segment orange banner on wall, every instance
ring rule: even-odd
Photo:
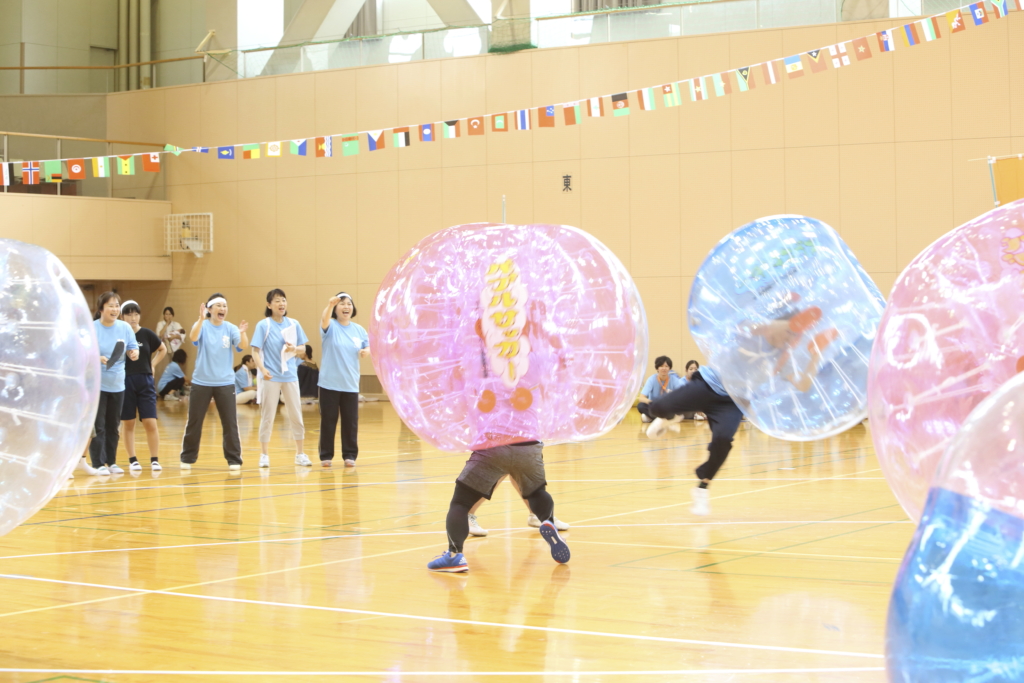
[[[1010,158],[996,161],[994,165],[994,172],[997,198],[1001,206],[1019,199],[1024,198],[1024,158]]]

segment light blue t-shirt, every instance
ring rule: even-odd
[[[184,379],[185,375],[181,367],[176,362],[170,362],[163,372],[158,383],[157,392],[162,391],[169,382],[174,379]]]
[[[237,326],[226,321],[217,326],[207,318],[202,324],[199,340],[193,343],[198,348],[192,381],[194,385],[215,387],[222,386],[232,386],[234,382],[234,352],[243,350],[240,346],[241,337]]]
[[[236,395],[248,390],[255,389],[255,388],[252,384],[252,376],[250,370],[243,365],[236,371],[234,376],[235,390]]]
[[[667,393],[686,385],[688,381],[674,372],[670,372],[668,379],[668,388],[667,392],[663,392],[657,374],[655,374],[648,378],[641,393],[646,397],[652,401]]]
[[[301,361],[296,357],[290,358],[282,369],[281,354],[285,344],[284,332],[294,324],[295,330],[295,346],[302,346],[309,342],[300,324],[296,321],[286,316],[281,323],[277,323],[270,317],[266,317],[257,324],[252,338],[251,347],[260,349],[262,353],[263,366],[271,373],[270,381],[279,382],[298,382],[297,367]]]
[[[368,346],[368,335],[364,328],[352,321],[346,326],[341,325],[336,319],[331,319],[326,331],[320,328],[322,344],[320,372],[318,386],[329,390],[347,392],[358,392],[360,377],[359,351]]]
[[[125,391],[125,359],[128,351],[135,350],[139,348],[134,331],[129,324],[121,320],[116,320],[112,326],[107,327],[99,320],[94,320],[94,326],[97,338],[100,356],[110,357],[117,342],[122,340],[125,344],[125,349],[119,360],[108,370],[105,364],[101,364],[101,391],[111,393],[117,393]]]
[[[708,366],[701,366],[698,371],[700,375],[712,390],[716,393],[723,396],[727,396],[729,395],[722,384],[716,372]]]

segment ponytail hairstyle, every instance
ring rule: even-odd
[[[234,372],[238,372],[240,368],[241,368],[248,362],[253,359],[252,355],[247,354],[242,357],[240,364],[234,367]]]
[[[103,309],[108,301],[112,299],[116,299],[119,305],[121,302],[119,295],[113,291],[108,291],[101,294],[98,300],[97,308],[94,314],[94,320],[99,320],[102,314]]]
[[[264,311],[265,317],[271,317],[273,314],[271,310],[270,305],[275,297],[278,296],[287,299],[285,292],[278,288],[276,288],[269,291],[266,298],[267,306]],[[287,315],[287,311],[286,309],[285,315]]]

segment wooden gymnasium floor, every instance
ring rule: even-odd
[[[443,523],[454,480],[466,456],[435,451],[404,428],[388,402],[362,405],[359,466],[354,470],[294,467],[279,414],[270,470],[257,470],[257,415],[253,406],[239,409],[245,465],[239,476],[228,474],[211,411],[198,466],[183,477],[176,464],[186,405],[161,404],[163,474],[101,478],[78,476],[36,516],[0,540],[0,681],[221,681],[320,680],[327,677],[372,681],[741,681],[884,681],[884,624],[890,588],[913,529],[882,478],[866,427],[808,445],[774,440],[743,424],[731,457],[712,487],[712,517],[698,518],[689,513],[689,491],[709,433],[705,423],[688,423],[671,441],[647,441],[634,411],[611,434],[590,443],[548,447],[547,474],[558,517],[574,525],[566,535],[574,556],[568,565],[557,567],[507,482],[478,513],[491,536],[467,541],[468,575],[432,575],[424,564],[446,547]],[[307,450],[315,459],[318,419],[316,406],[306,406]]]

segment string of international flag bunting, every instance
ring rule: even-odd
[[[671,83],[577,101],[451,120],[311,138],[209,147],[182,148],[167,144],[164,152],[20,162],[21,182],[28,185],[86,179],[89,169],[95,178],[136,174],[140,167],[143,172],[160,172],[162,154],[207,153],[214,151],[219,159],[278,157],[287,154],[307,156],[311,139],[315,157],[335,157],[334,138],[340,138],[341,156],[356,156],[363,150],[375,152],[390,146],[397,148],[409,147],[415,138],[419,143],[430,143],[439,138],[450,139],[485,135],[489,121],[491,134],[554,127],[560,117],[565,126],[579,125],[587,117],[629,116],[634,102],[643,112],[657,109],[657,94],[661,95],[662,106],[669,108],[681,105],[687,96],[691,102],[705,101],[780,83],[784,75],[789,79],[841,68],[873,58],[872,44],[883,53],[911,47],[943,38],[945,32],[950,35],[1006,17],[1010,11],[1021,11],[1024,0],[981,0],[975,3],[887,30],[787,57]],[[0,163],[3,186],[13,182],[9,163]]]

